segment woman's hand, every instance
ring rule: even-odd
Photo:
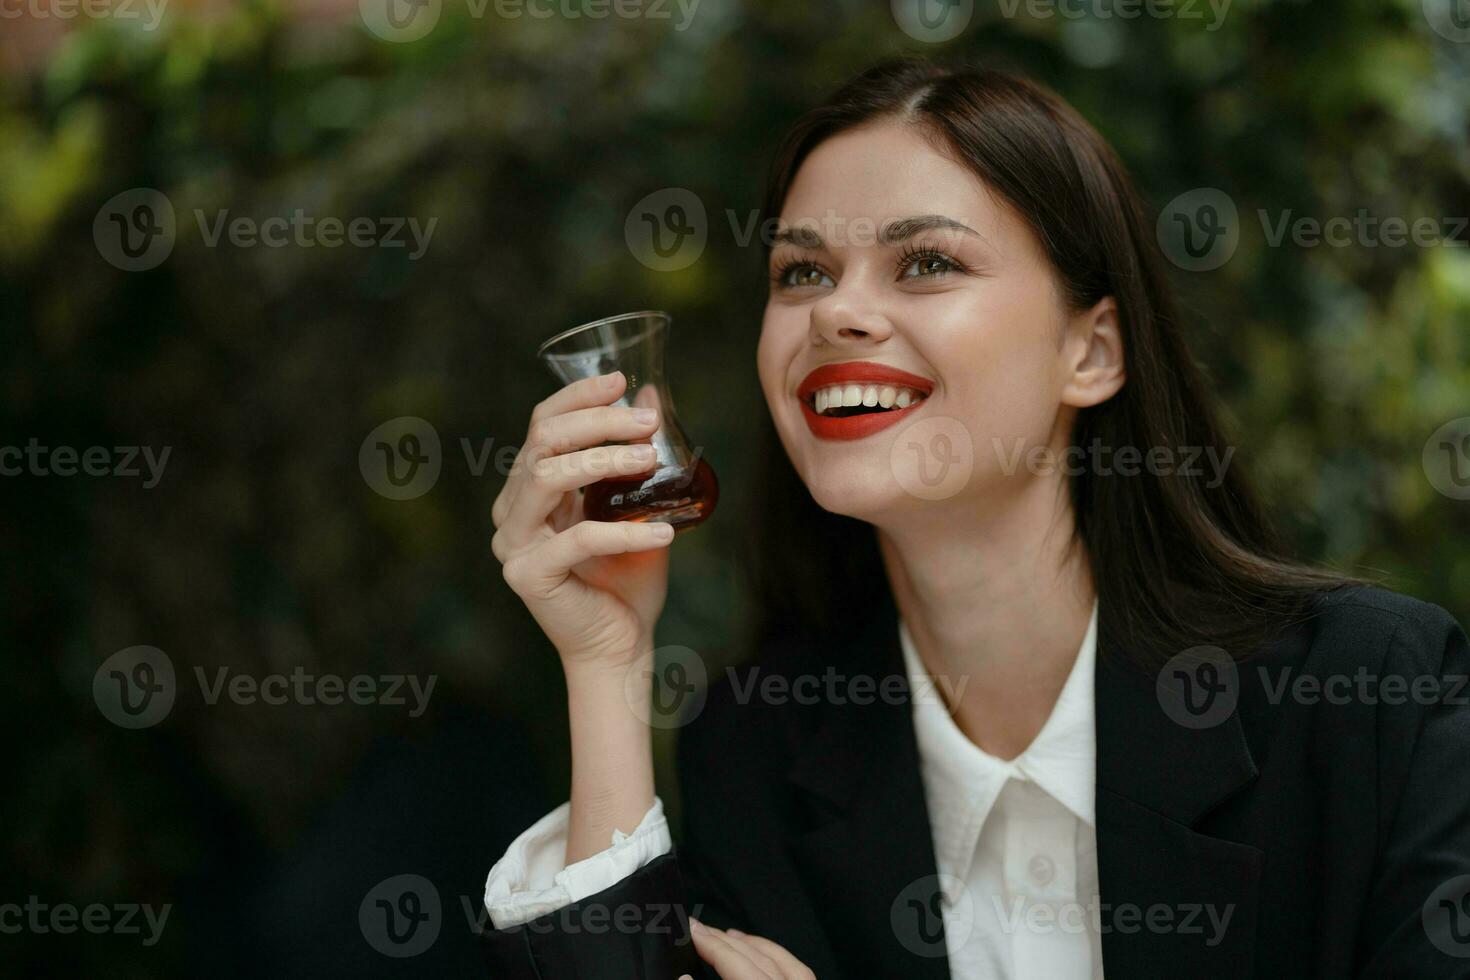
[[[630,476],[651,471],[656,463],[649,439],[658,430],[657,412],[641,421],[633,408],[611,405],[627,387],[624,374],[618,372],[570,383],[537,405],[531,416],[527,436],[490,515],[496,527],[491,549],[502,563],[504,579],[525,603],[558,652],[568,673],[586,667],[625,667],[652,647],[653,628],[666,600],[670,525],[660,522],[602,522],[585,520],[579,488],[610,476]],[[642,445],[600,446],[611,440],[640,440]]]
[[[653,470],[657,462],[649,441],[660,425],[657,414],[642,417],[631,407],[610,405],[626,390],[626,376],[616,373],[571,382],[536,406],[532,414],[526,440],[492,509],[494,554],[503,564],[504,579],[523,600],[560,655],[567,682],[572,755],[572,779],[565,863],[571,864],[609,848],[614,830],[631,833],[655,801],[650,729],[646,720],[652,684],[632,684],[653,661],[653,628],[666,600],[671,524],[586,521],[578,488],[610,476],[631,476]],[[610,440],[637,440],[644,445],[600,446]]]
[[[691,932],[697,951],[703,960],[716,970],[721,980],[815,980],[815,974],[785,949],[772,941],[735,930],[716,929],[690,918]],[[679,980],[693,980],[687,973]]]

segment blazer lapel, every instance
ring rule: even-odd
[[[936,865],[893,601],[890,597],[875,608],[838,668],[850,678],[872,678],[877,692],[870,703],[825,704],[817,734],[795,761],[788,778],[808,799],[813,827],[794,842],[795,857],[815,886],[812,897],[840,959],[859,975],[941,980],[949,978]]]
[[[1097,756],[1096,816],[1104,971],[1111,977],[1191,976],[1197,978],[1237,978],[1253,975],[1259,876],[1265,855],[1255,847],[1209,836],[1196,828],[1209,811],[1258,775],[1236,711],[1209,727],[1189,728],[1172,720],[1160,703],[1155,676],[1128,664],[1108,636],[1105,607],[1100,610],[1098,659],[1095,673]]]
[[[1210,811],[1257,776],[1237,713],[1210,727],[1188,728],[1171,720],[1156,695],[1155,677],[1128,664],[1108,632],[1106,606],[1100,610],[1095,686],[1097,839],[1104,971],[1111,977],[1191,976],[1197,978],[1237,978],[1253,974],[1261,850],[1211,836],[1197,828]],[[814,884],[813,900],[842,962],[862,965],[863,975],[948,980],[949,970],[940,911],[941,894],[897,628],[897,611],[890,595],[872,610],[839,668],[850,677],[872,677],[880,691],[886,680],[902,696],[876,697],[870,704],[825,704],[816,735],[794,761],[787,777],[807,798],[812,827],[794,842],[795,857]]]

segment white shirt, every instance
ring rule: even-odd
[[[985,753],[962,733],[937,694],[901,618],[898,632],[913,699],[913,717],[938,872],[942,883],[945,936],[951,975],[956,980],[1045,978],[1049,980],[1094,980],[1103,976],[1097,918],[1097,878],[1094,800],[1096,743],[1093,688],[1098,610],[1095,602],[1087,631],[1054,708],[1033,743],[1010,762]],[[673,848],[661,800],[657,799],[632,834],[614,833],[610,849],[563,868],[569,807],[565,802],[518,837],[488,875],[484,904],[497,930],[517,925],[602,891]]]
[[[938,873],[944,898],[942,908],[952,978],[1036,978],[1082,980],[1102,977],[1100,939],[1097,927],[1097,876],[1094,801],[1096,744],[1093,682],[1096,651],[1097,607],[1095,602],[1089,626],[1057,701],[1038,735],[1019,756],[1007,762],[980,749],[963,734],[940,698],[918,694],[946,682],[930,680],[903,621],[899,623],[900,640],[914,701],[914,722]]]

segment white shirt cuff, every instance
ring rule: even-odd
[[[563,803],[520,835],[491,870],[486,881],[484,903],[495,929],[504,929],[520,925],[605,890],[672,849],[672,838],[658,796],[631,835],[614,829],[610,848],[563,868],[571,803]]]

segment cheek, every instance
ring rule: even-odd
[[[773,392],[780,387],[780,380],[784,373],[784,369],[779,362],[775,333],[771,327],[769,316],[763,323],[756,351],[758,377],[770,409],[774,412],[776,408],[772,398]]]
[[[764,315],[756,351],[757,373],[769,410],[779,425],[783,419],[783,413],[799,420],[795,404],[789,394],[794,382],[790,375],[793,363],[806,339],[806,314],[802,311],[769,306]]]
[[[1023,438],[1029,444],[1047,440],[1061,398],[1057,375],[1058,351],[1055,342],[1059,324],[1056,306],[1024,291],[989,296],[974,306],[964,328],[946,330],[941,341],[926,351],[945,377],[946,399],[950,413],[964,418],[972,429],[978,451],[998,437],[1005,442]],[[1050,294],[1038,290],[1043,298]]]

